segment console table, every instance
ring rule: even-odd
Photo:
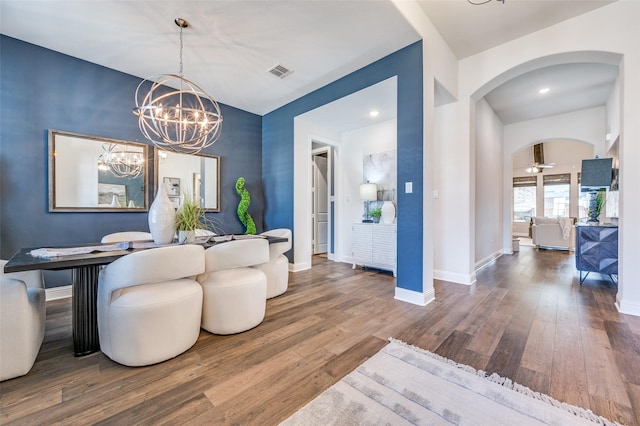
[[[590,272],[597,272],[611,276],[618,274],[618,225],[598,225],[578,224],[576,227],[576,247],[575,251],[576,261],[576,267],[580,272],[580,285]],[[583,278],[582,272],[586,272]]]
[[[396,224],[364,223],[354,223],[352,227],[352,245],[353,269],[357,264],[392,271],[394,276],[396,276]]]

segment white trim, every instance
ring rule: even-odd
[[[462,274],[458,273],[439,270],[434,270],[434,279],[450,282],[467,285],[472,285],[476,283],[476,276],[475,272],[471,274]]]
[[[305,270],[311,269],[311,264],[306,262],[300,262],[298,263],[289,263],[289,271],[292,272],[297,272]]]
[[[46,301],[56,300],[65,298],[72,297],[72,285],[68,285],[64,286],[56,287],[45,289]]]
[[[418,292],[397,287],[396,286],[394,299],[410,303],[421,306],[425,306],[429,303],[435,300],[435,292],[433,288],[426,292]]]
[[[636,316],[640,316],[640,303],[635,303],[625,302],[621,300],[621,296],[618,292],[616,299],[615,305],[617,309],[620,313],[625,314]]]
[[[501,250],[496,251],[488,256],[475,263],[475,273],[477,273],[484,268],[494,263],[497,259],[503,255],[503,249],[499,249]]]

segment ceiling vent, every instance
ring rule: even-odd
[[[293,71],[288,69],[280,64],[277,64],[267,71],[278,78],[283,78],[292,73]]]

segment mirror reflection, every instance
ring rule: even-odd
[[[49,211],[146,211],[148,207],[146,192],[147,184],[147,171],[148,145],[101,137],[49,130]]]
[[[176,207],[179,207],[185,198],[194,198],[200,200],[200,205],[209,212],[220,212],[220,192],[219,188],[220,182],[220,157],[201,153],[195,154],[189,154],[163,150],[156,148],[156,193],[158,184],[162,181],[167,194]]]

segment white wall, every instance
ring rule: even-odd
[[[311,155],[313,141],[322,142],[336,147],[339,143],[341,136],[327,128],[319,126],[307,120],[303,115],[294,118],[294,168],[294,223],[293,236],[296,242],[293,248],[295,263],[292,267],[293,272],[311,268],[312,245],[311,243],[312,227],[311,214],[312,210],[311,189]],[[340,226],[342,213],[341,206],[337,205],[334,224]],[[339,188],[336,187],[336,196],[339,196]],[[339,159],[342,155],[338,150],[337,155]],[[340,179],[338,170],[335,179]]]
[[[586,142],[594,146],[595,154],[602,156],[606,153],[605,146],[605,122],[606,111],[605,107],[597,107],[579,111],[510,124],[504,127],[505,154],[509,156],[518,151],[537,142],[553,139],[572,139]]]
[[[453,103],[435,108],[433,156],[439,160],[433,163],[433,175],[434,189],[438,191],[438,198],[433,200],[433,215],[434,277],[443,280],[471,284],[466,267],[461,267],[456,257],[449,254],[461,251],[460,242],[468,243],[468,227],[463,226],[468,219],[465,211],[459,207],[461,202],[465,200],[467,195],[459,189],[457,172],[460,159],[455,150],[451,148],[451,144],[455,143],[457,135],[455,123],[457,108],[457,104]]]
[[[475,184],[475,221],[476,225],[475,244],[475,268],[477,269],[492,261],[502,253],[503,211],[503,124],[483,97],[476,105],[476,127]]]
[[[620,126],[621,118],[620,114],[621,92],[620,79],[618,78],[615,82],[614,88],[606,104],[606,132],[610,138],[606,142],[606,150],[608,151],[612,145],[620,136]]]
[[[363,181],[363,156],[397,149],[397,138],[396,119],[385,121],[385,122],[341,134],[340,152],[341,152],[338,166],[343,172],[338,184],[341,189],[341,194],[337,202],[343,206],[341,217],[342,221],[337,234],[335,259],[339,261],[352,262],[351,239],[351,225],[355,222],[361,222],[365,204],[359,199],[359,186]]]

